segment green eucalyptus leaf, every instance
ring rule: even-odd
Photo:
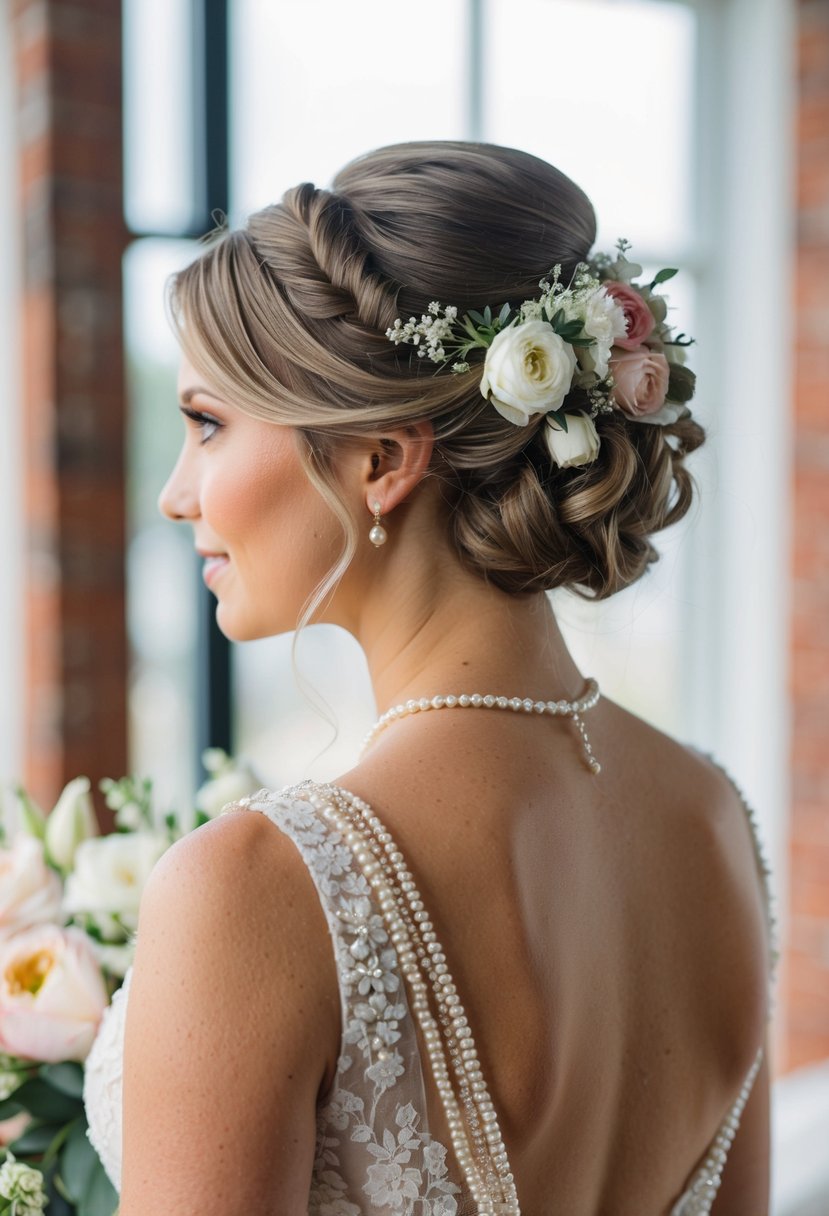
[[[465,315],[473,321],[477,325],[483,326],[486,322],[484,316],[476,310],[469,310],[469,312]]]
[[[677,274],[679,271],[675,268],[667,268],[659,271],[651,282],[650,287],[652,288],[664,282],[666,282]]]
[[[491,326],[492,322],[492,312],[491,307],[487,305],[484,311],[484,322],[486,326]]]
[[[563,309],[558,308],[550,319],[550,323],[557,332],[558,326],[565,323],[564,318],[565,315]]]
[[[78,1122],[72,1128],[60,1158],[59,1172],[67,1191],[73,1202],[77,1204],[90,1188],[96,1166],[100,1166],[99,1158],[87,1137],[85,1122]]]
[[[78,1203],[78,1216],[114,1216],[119,1202],[118,1195],[109,1180],[99,1160],[92,1172],[88,1188]]]
[[[65,1061],[58,1063],[46,1064],[40,1067],[39,1076],[53,1088],[68,1097],[82,1100],[83,1094],[84,1070],[80,1063],[73,1061]]]
[[[18,1114],[24,1109],[19,1103],[15,1101],[14,1096],[10,1097],[0,1102],[0,1120],[6,1120]]]
[[[71,1097],[55,1088],[39,1077],[32,1077],[15,1091],[14,1098],[18,1102],[36,1118],[62,1124],[76,1117],[82,1110],[83,1105],[81,1097]]]
[[[505,303],[501,308],[498,319],[502,326],[505,325],[509,317],[510,311],[510,307],[509,303]]]

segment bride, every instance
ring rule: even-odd
[[[750,810],[719,766],[603,697],[569,655],[545,592],[560,585],[603,598],[641,578],[657,555],[649,537],[685,514],[693,492],[684,459],[704,438],[687,404],[694,388],[683,345],[665,322],[664,273],[646,285],[622,242],[612,254],[591,255],[596,220],[587,196],[557,169],[523,152],[484,144],[440,142],[389,146],[346,165],[329,192],[304,183],[216,240],[170,284],[182,355],[179,389],[187,436],[160,500],[164,514],[191,527],[224,634],[241,641],[328,621],[349,630],[364,647],[381,716],[355,766],[332,783],[256,793],[174,845],[156,866],[142,900],[135,961],[102,1026],[86,1068],[90,1135],[120,1193],[120,1216],[152,1212],[345,1216],[365,1214],[576,1216],[759,1216],[768,1211],[770,922],[767,881]]]

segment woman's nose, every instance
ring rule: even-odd
[[[166,517],[175,522],[194,519],[199,515],[198,498],[195,488],[191,486],[183,475],[182,460],[179,460],[159,495],[158,502],[158,510]]]

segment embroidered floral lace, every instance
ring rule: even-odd
[[[343,1034],[337,1072],[318,1109],[316,1149],[308,1209],[311,1216],[474,1216],[477,1207],[463,1184],[452,1154],[428,1132],[424,1069],[398,961],[370,886],[347,843],[305,798],[310,782],[276,793],[262,790],[225,810],[259,810],[294,841],[315,882],[331,935],[339,977]],[[88,1135],[115,1187],[120,1191],[122,1066],[124,1017],[132,972],[130,968],[105,1015],[86,1065],[84,1095],[89,1125]],[[703,1216],[711,1209],[727,1154],[762,1057],[761,1050],[734,1104],[729,1111],[706,1154],[673,1207],[671,1216]],[[751,811],[746,808],[768,897],[768,871],[763,860]]]

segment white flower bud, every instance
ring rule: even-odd
[[[591,418],[584,414],[567,414],[567,432],[560,428],[553,418],[548,418],[545,430],[545,439],[551,458],[555,464],[562,468],[585,465],[592,462],[598,454],[600,443],[599,435]]]
[[[45,841],[47,853],[52,862],[65,872],[72,868],[76,849],[81,842],[99,833],[90,796],[90,783],[87,777],[79,777],[72,780],[66,785],[46,822]]]

